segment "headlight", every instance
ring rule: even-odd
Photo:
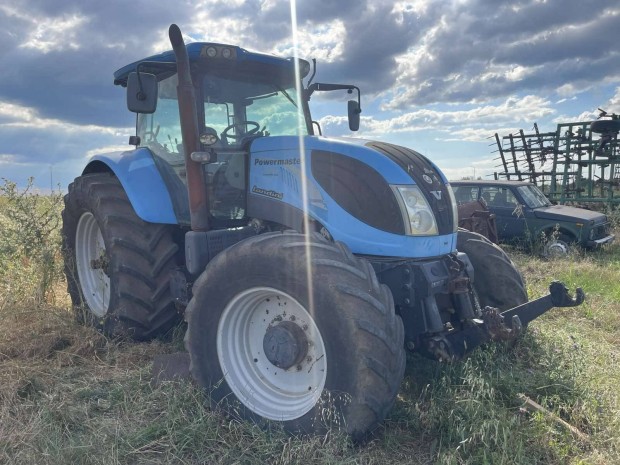
[[[406,235],[438,235],[438,230],[434,215],[428,203],[420,190],[417,186],[391,186],[398,201],[405,224]]]
[[[455,197],[453,190],[450,185],[451,184],[446,184],[446,188],[447,188],[450,199],[453,216],[453,232],[457,232],[458,228],[459,219],[458,214],[458,204]]]

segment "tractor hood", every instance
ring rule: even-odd
[[[308,206],[310,215],[327,228],[335,239],[347,242],[355,252],[391,256],[437,256],[453,252],[456,227],[451,191],[446,179],[439,169],[425,157],[410,149],[382,142],[359,139],[327,138],[319,136],[293,137],[260,137],[253,141],[250,150],[248,212],[264,219],[279,206],[268,209],[265,197],[303,211],[303,188],[307,189]],[[396,190],[406,186],[416,186],[428,205],[426,211],[433,215],[436,225],[435,232],[428,235],[411,235],[408,231],[410,218],[404,215]],[[301,173],[303,160],[307,185],[302,187],[304,177]],[[386,244],[380,249],[370,250],[371,244]],[[367,242],[368,248],[361,242]]]
[[[540,207],[533,210],[536,217],[540,219],[551,220],[557,220],[573,222],[586,222],[593,221],[597,223],[606,222],[606,216],[598,212],[564,205],[552,205],[554,206]]]

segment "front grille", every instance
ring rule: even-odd
[[[593,226],[593,227],[590,234],[590,239],[593,240],[597,240],[605,237],[609,235],[610,231],[610,224],[608,223],[603,223]]]

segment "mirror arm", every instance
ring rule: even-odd
[[[139,63],[136,68],[137,77],[139,89],[138,88],[138,93],[136,94],[136,98],[141,101],[143,101],[146,99],[146,95],[143,90],[143,87],[141,77],[141,70],[143,63]]]
[[[309,88],[315,76],[316,72],[316,58],[313,58],[312,60],[313,66],[313,70],[312,74],[309,79],[306,87]]]

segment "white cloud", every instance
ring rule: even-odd
[[[89,133],[107,134],[113,136],[120,136],[128,134],[127,130],[111,127],[106,127],[92,124],[82,125],[71,123],[57,119],[41,117],[38,113],[36,109],[0,101],[0,128],[9,129],[29,129],[37,131],[48,130],[52,130],[59,131],[70,134],[82,132]]]
[[[110,145],[98,147],[87,151],[84,156],[85,159],[89,159],[96,155],[104,154],[116,152],[121,152],[129,150],[134,147],[126,145]]]
[[[78,37],[79,29],[89,21],[88,17],[76,14],[64,15],[62,17],[42,18],[29,17],[33,27],[30,31],[25,41],[20,47],[23,48],[36,50],[44,54],[54,51],[60,51],[68,49],[77,50],[80,48],[80,41]],[[25,19],[22,15],[21,19]]]
[[[345,41],[347,37],[345,26],[341,20],[337,19],[313,27],[298,30],[299,56],[305,58],[315,58],[320,61],[325,62],[332,62],[337,60],[342,57]],[[294,51],[292,43],[287,42],[278,45],[272,52],[280,56],[294,56]]]
[[[439,167],[450,181],[463,179],[466,178],[478,178],[489,179],[498,170],[497,166],[498,162],[494,157],[490,156],[481,159],[473,160],[466,160],[461,157],[457,158],[449,158],[444,160]]]
[[[8,166],[20,165],[24,166],[28,164],[29,163],[20,162],[17,156],[13,154],[4,154],[0,153],[0,165],[10,165]]]
[[[577,100],[577,96],[574,96],[570,98],[563,98],[556,101],[556,104],[559,104],[564,103],[568,101],[573,101]]]
[[[570,83],[567,83],[555,89],[556,94],[557,94],[562,97],[569,98],[573,96],[581,91],[586,90],[577,88],[574,84]]]
[[[451,111],[445,111],[425,109],[405,113],[391,118],[381,119],[374,116],[362,116],[359,135],[363,137],[384,137],[390,134],[421,132],[437,132],[447,135],[438,139],[446,141],[459,141],[482,142],[493,138],[495,133],[511,132],[515,130],[514,126],[506,129],[501,126],[513,125],[519,122],[528,124],[553,114],[555,110],[550,105],[549,101],[540,97],[530,95],[521,98],[510,97],[500,104],[494,105],[486,105],[468,109],[458,109]],[[320,123],[326,134],[349,134],[346,117],[338,116],[326,116],[320,119]]]
[[[393,12],[398,14],[402,17],[406,13],[412,12],[417,15],[422,15],[426,13],[432,2],[429,0],[414,0],[410,1],[399,1],[394,3]]]
[[[620,87],[617,87],[614,95],[609,101],[607,107],[609,108],[605,108],[605,110],[611,113],[613,113],[620,114]]]

